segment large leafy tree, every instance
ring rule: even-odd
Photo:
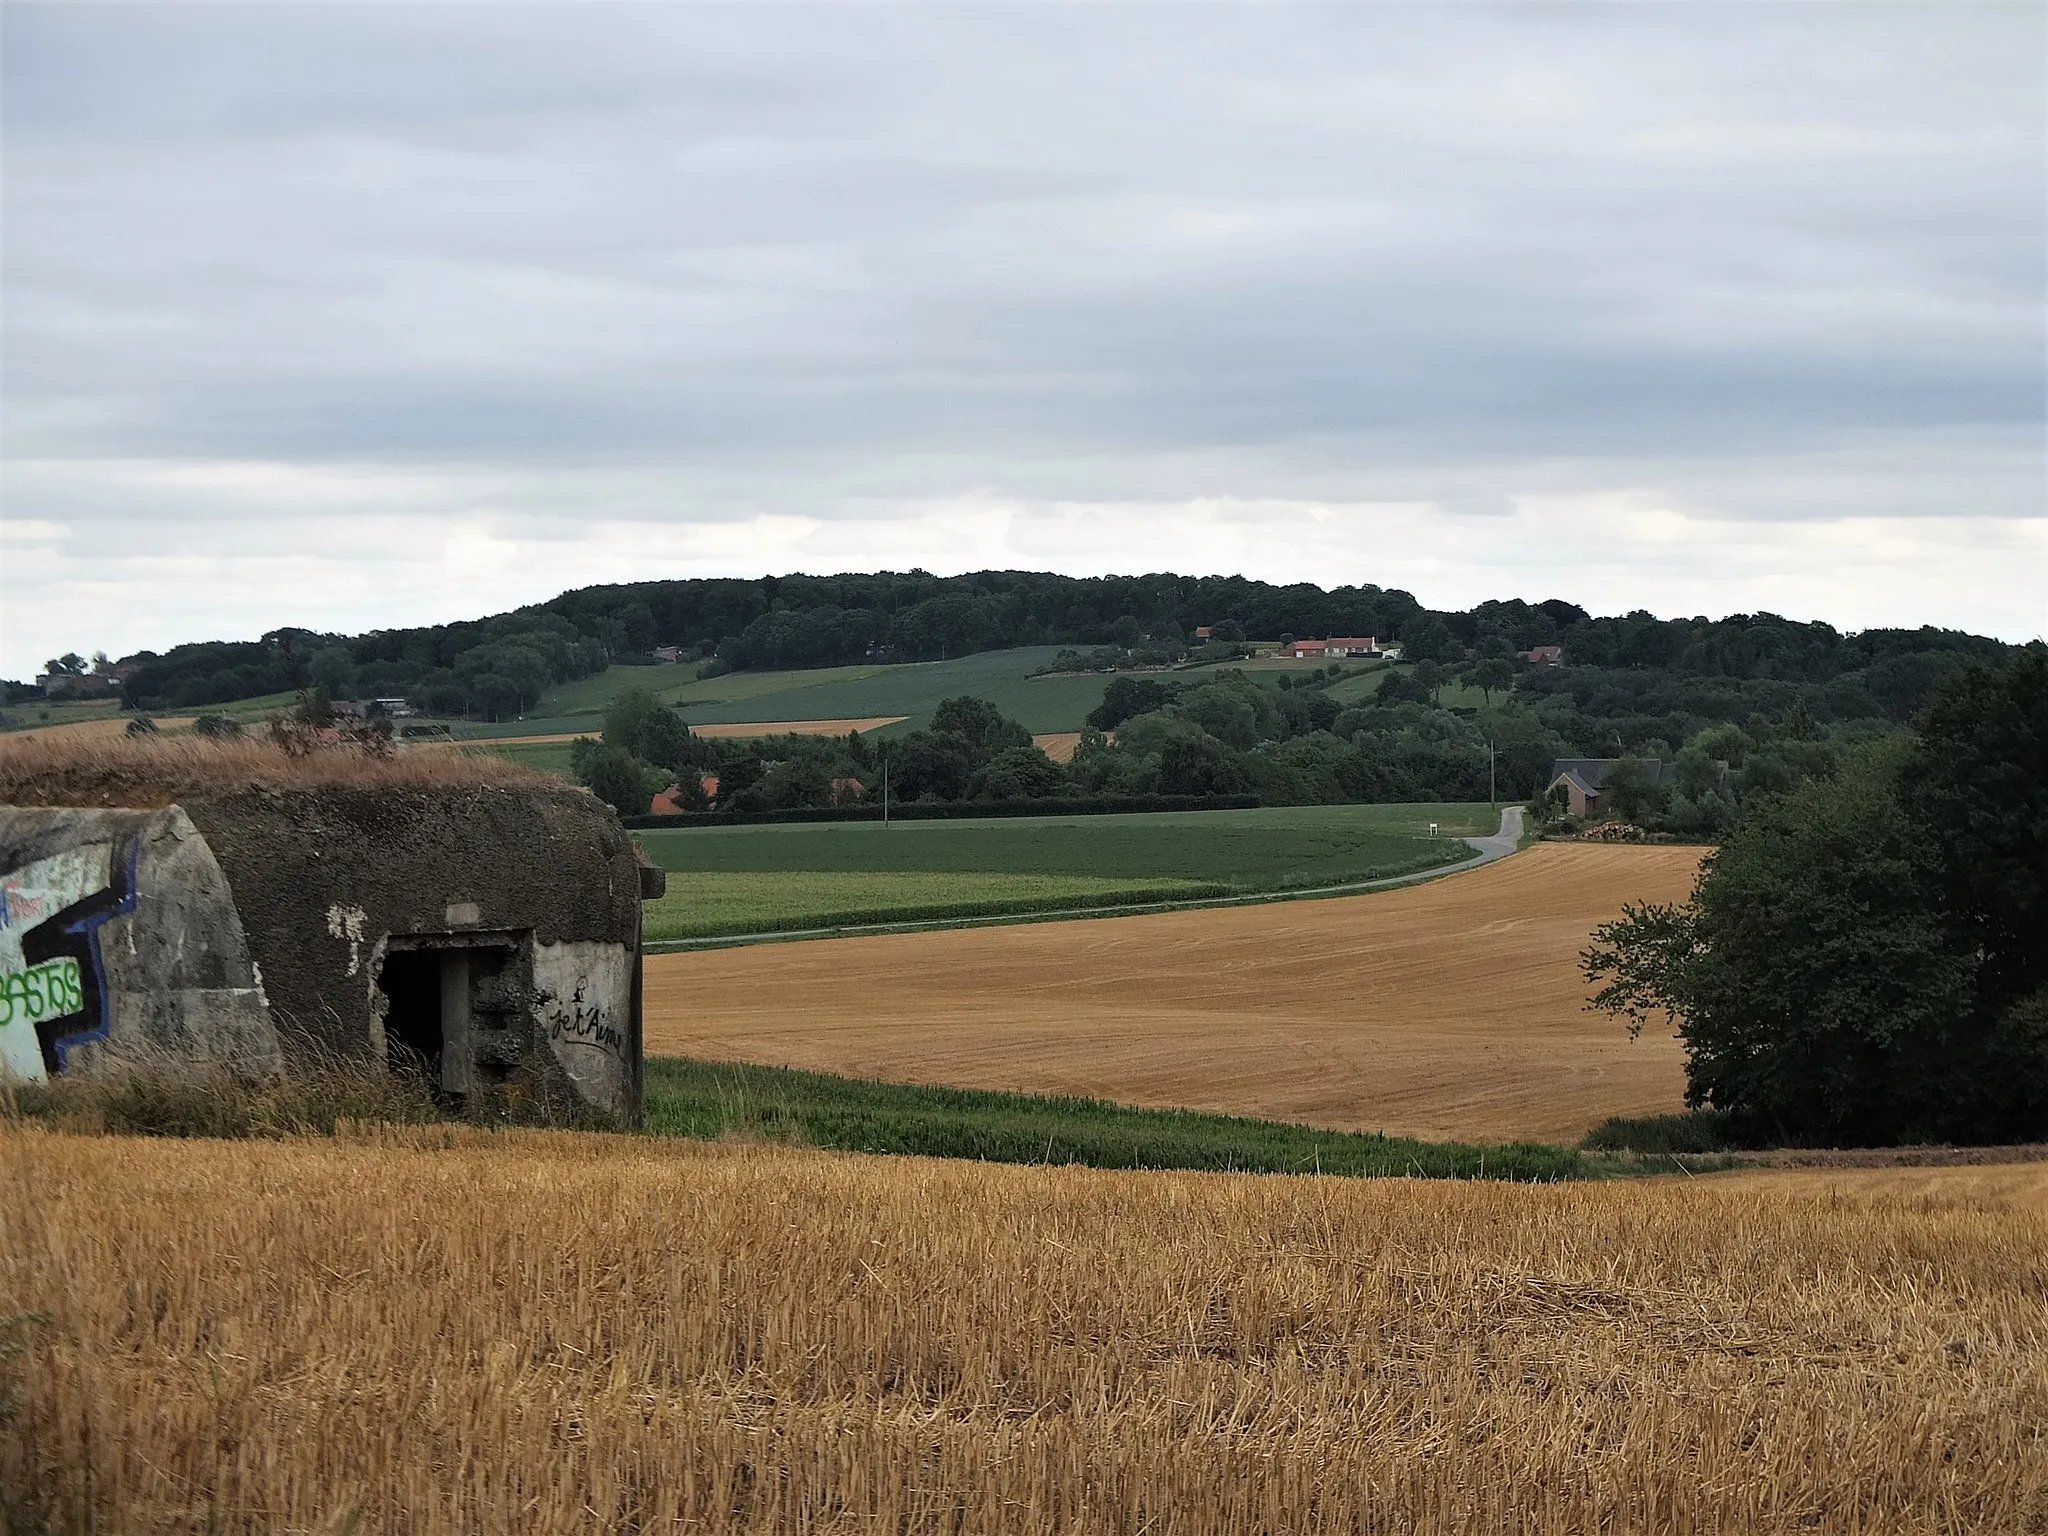
[[[1676,1023],[1688,1053],[1688,1101],[1727,1112],[1739,1131],[1755,1138],[1878,1143],[1926,1137],[1977,1141],[2028,1138],[2048,1132],[2048,988],[2042,985],[2043,740],[2048,740],[2048,691],[2034,657],[2000,674],[1963,674],[1935,697],[1912,740],[1883,743],[1853,759],[1839,773],[1751,803],[1682,906],[1636,905],[1599,931],[1585,958],[1596,1006],[1628,1017],[1636,1029],[1659,1015]]]
[[[645,762],[673,770],[716,761],[710,755],[700,752],[697,740],[677,712],[646,689],[629,689],[616,696],[604,715],[603,742]]]
[[[933,733],[958,738],[977,767],[1005,750],[1032,745],[1031,733],[1022,725],[1006,717],[988,700],[971,696],[960,696],[941,701],[934,711],[931,726]]]
[[[1909,812],[1942,852],[1942,895],[1951,919],[1962,927],[1982,959],[1984,999],[1996,1011],[2013,1005],[2048,986],[2048,651],[2035,648],[2001,672],[1972,666],[1935,694],[1917,724],[1918,746],[1902,777],[1901,796]]]

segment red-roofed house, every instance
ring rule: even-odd
[[[1330,656],[1367,656],[1377,654],[1376,638],[1372,637],[1333,637],[1325,642],[1326,654]]]
[[[1297,639],[1281,647],[1281,654],[1292,659],[1302,659],[1321,660],[1325,654],[1327,642],[1317,639]]]

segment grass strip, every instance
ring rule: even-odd
[[[1282,1122],[1177,1109],[1143,1109],[1099,1100],[885,1083],[777,1067],[648,1056],[645,1063],[646,1128],[650,1133],[706,1139],[749,1136],[827,1149],[1028,1164],[1076,1164],[1109,1169],[1155,1169],[1547,1181],[1588,1177],[1597,1170],[1575,1151],[1541,1144],[1467,1145],[1327,1130]]]
[[[960,920],[1213,899],[1234,894],[1229,886],[1212,883],[1174,883],[1136,884],[1100,890],[1037,891],[1002,897],[943,901],[893,900],[816,904],[813,892],[792,893],[786,904],[747,913],[718,903],[693,904],[692,898],[700,895],[683,876],[672,894],[646,906],[643,938],[650,943],[707,938],[810,931],[814,929]]]

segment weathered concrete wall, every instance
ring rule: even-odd
[[[324,787],[247,790],[162,811],[6,810],[0,813],[0,862],[11,921],[0,925],[0,969],[8,977],[0,1046],[21,1075],[87,1069],[129,1045],[148,1044],[187,1058],[226,1059],[271,1071],[294,1059],[415,1060],[448,1095],[522,1117],[551,1118],[573,1105],[633,1124],[640,1114],[639,912],[644,872],[616,817],[587,794],[491,786]]]
[[[0,809],[0,1058],[15,1075],[32,1080],[148,1053],[231,1064],[244,1071],[275,1072],[281,1064],[280,1046],[227,880],[206,843],[182,810]]]
[[[367,962],[386,937],[481,930],[530,930],[537,944],[583,941],[636,945],[640,875],[630,842],[606,807],[579,791],[512,790],[486,786],[442,789],[338,788],[255,790],[214,801],[188,800],[185,808],[209,840],[233,889],[280,1030],[303,1035],[342,1055],[381,1053],[381,1035],[371,1025],[378,976]]]
[[[636,956],[616,943],[570,942],[537,944],[533,958],[534,999],[540,1031],[557,1064],[586,1103],[622,1115],[637,1101],[637,1032],[631,1017]]]

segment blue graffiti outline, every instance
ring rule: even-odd
[[[59,932],[83,938],[92,970],[99,1015],[98,1027],[51,1039],[59,1074],[68,1070],[67,1052],[71,1047],[109,1038],[111,1031],[111,998],[100,948],[98,929],[114,917],[132,914],[137,909],[139,856],[141,849],[141,838],[130,841],[127,853],[125,891],[117,902],[63,926]]]

